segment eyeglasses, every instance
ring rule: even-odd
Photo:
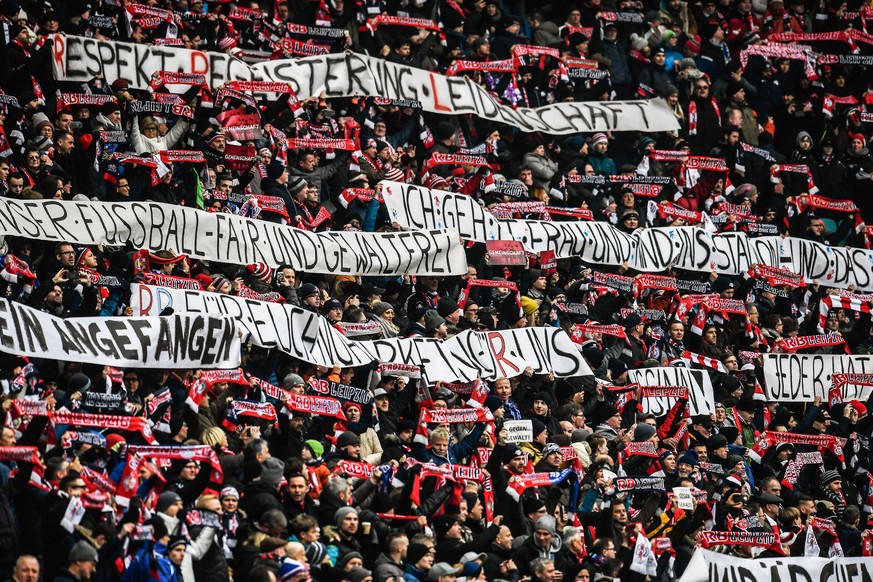
[[[707,85],[697,85],[695,88],[698,90],[708,90],[709,86]]]
[[[62,255],[73,255],[76,253],[72,250],[68,250],[70,251],[63,251],[57,254],[64,256]]]

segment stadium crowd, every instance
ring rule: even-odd
[[[3,243],[2,297],[62,318],[132,315],[130,283],[145,282],[292,304],[321,315],[350,338],[450,338],[461,332],[553,326],[566,330],[595,374],[562,379],[527,371],[490,382],[426,384],[412,369],[317,367],[278,351],[247,344],[239,371],[112,368],[84,362],[3,354],[0,360],[0,576],[19,582],[212,582],[532,580],[539,581],[670,580],[680,576],[698,546],[743,557],[873,555],[868,527],[873,507],[870,401],[820,397],[808,402],[768,401],[762,355],[768,352],[835,355],[872,353],[871,296],[800,279],[790,269],[753,269],[741,276],[670,270],[671,284],[624,268],[530,255],[507,266],[482,243],[466,243],[468,270],[465,276],[353,277],[195,260],[171,248],[135,257],[132,246],[84,245],[8,236]],[[873,209],[873,157],[866,146],[873,114],[873,43],[866,31],[873,9],[855,0],[661,0],[583,0],[580,4],[500,0],[277,0],[273,3],[188,0],[0,0],[4,38],[0,81],[0,195],[13,199],[167,203],[319,231],[400,231],[381,198],[382,179],[469,195],[502,219],[609,222],[626,234],[649,227],[697,225],[710,231],[797,237],[834,246],[870,247],[865,220]],[[55,34],[227,53],[248,62],[352,51],[443,74],[465,75],[510,107],[538,107],[561,102],[663,98],[681,129],[654,134],[631,131],[562,135],[531,133],[471,115],[443,115],[388,98],[277,97],[190,81],[182,90],[157,74],[150,92],[98,75],[85,84],[57,81],[51,72]],[[693,368],[701,385],[712,385],[711,413],[692,414],[689,393],[677,388],[670,399],[629,380],[636,370],[665,367]],[[344,419],[292,412],[263,388],[266,383],[292,394],[315,393],[319,381],[340,392]],[[62,411],[140,418],[139,431],[52,422]],[[473,408],[488,411],[472,422],[420,423],[421,412]],[[150,434],[179,454],[145,459],[130,451]],[[142,102],[190,106],[190,115],[135,113]],[[529,439],[518,443],[504,423],[528,419]],[[251,415],[234,402],[270,403]],[[203,153],[200,158],[159,154],[178,150]],[[447,154],[448,164],[427,164],[434,154]]]

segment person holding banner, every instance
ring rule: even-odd
[[[451,578],[462,549],[489,550],[483,568],[488,579],[595,572],[624,580],[705,576],[748,580],[828,567],[842,580],[867,571],[873,499],[871,335],[873,240],[866,190],[872,129],[870,7],[848,4],[810,21],[795,1],[786,15],[773,6],[664,3],[659,14],[630,2],[562,7],[459,0],[394,7],[384,2],[315,3],[304,12],[281,0],[271,4],[163,0],[51,12],[32,2],[1,17],[9,66],[0,73],[0,347],[0,579],[10,576],[14,557],[33,554],[50,570],[99,552],[99,576],[141,576],[147,559],[170,578],[163,552],[178,557],[185,581],[243,579],[366,579],[384,554],[408,579]],[[464,505],[479,545],[465,548]],[[512,561],[512,536],[531,535]],[[666,52],[679,66],[666,72],[659,64]],[[772,103],[776,76],[785,99]],[[305,546],[282,544],[291,533]]]

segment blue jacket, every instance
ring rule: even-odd
[[[179,572],[166,555],[167,547],[162,543],[156,542],[153,547],[149,543],[139,551],[122,576],[122,582],[181,582]]]
[[[484,423],[477,423],[468,435],[459,442],[450,445],[447,452],[447,456],[443,457],[438,455],[430,448],[426,448],[422,443],[413,443],[413,456],[419,460],[441,466],[447,464],[458,464],[460,459],[464,459],[473,453],[478,442],[485,430],[486,426]]]
[[[427,579],[427,572],[422,571],[411,564],[406,564],[403,579],[406,582],[425,582]]]

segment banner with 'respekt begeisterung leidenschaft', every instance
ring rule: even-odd
[[[53,60],[55,79],[85,83],[100,73],[108,84],[119,79],[127,81],[131,88],[149,90],[153,73],[163,71],[203,74],[207,85],[214,89],[229,81],[252,80],[289,83],[299,99],[320,96],[335,98],[360,95],[418,102],[426,112],[458,115],[469,114],[514,126],[525,132],[541,131],[553,135],[563,135],[582,132],[631,131],[655,132],[679,130],[679,124],[666,102],[661,99],[627,101],[558,103],[537,108],[515,108],[502,104],[482,87],[462,76],[451,77],[357,53],[329,54],[298,59],[273,60],[249,66],[242,61],[223,53],[193,51],[176,47],[134,44],[54,34]]]

